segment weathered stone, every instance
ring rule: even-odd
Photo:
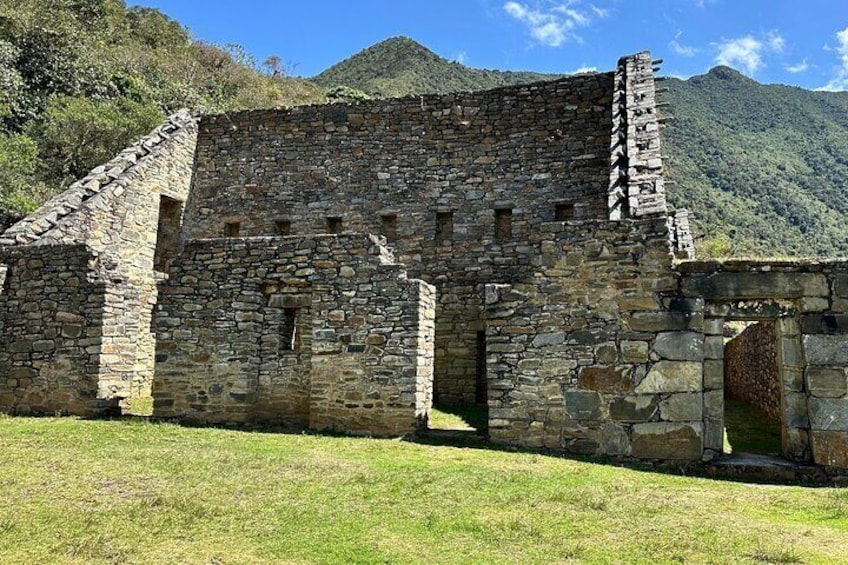
[[[566,414],[571,418],[577,420],[601,420],[601,399],[600,395],[594,392],[568,391],[565,394],[565,402]]]
[[[607,366],[603,367],[584,367],[580,369],[578,383],[578,387],[582,389],[605,393],[617,393],[626,392],[631,389],[631,382],[630,375],[632,371],[631,366]]]
[[[685,278],[683,286],[685,292],[698,294],[709,300],[724,299],[732,300],[766,298],[781,298],[781,299],[822,296],[827,296],[829,292],[827,280],[823,274],[813,273],[750,272],[721,272],[703,276]]]
[[[610,405],[610,419],[622,422],[649,422],[656,412],[658,403],[656,395],[632,395],[613,399]]]
[[[811,366],[806,369],[807,388],[812,396],[834,398],[839,398],[848,394],[848,377],[844,368],[835,369],[825,367]]]
[[[838,335],[804,335],[803,341],[807,362],[812,365],[848,365],[848,336]]]
[[[723,390],[724,386],[724,360],[706,360],[703,365],[704,377],[703,375],[704,389],[707,390],[714,390],[718,389]]]
[[[657,335],[656,341],[654,343],[654,349],[662,358],[670,360],[687,361],[702,361],[704,357],[704,338],[703,334],[692,332],[665,332]]]
[[[675,460],[697,460],[701,458],[702,450],[702,431],[701,424],[687,424],[660,422],[653,423],[633,424],[631,447],[632,456],[648,459]]]
[[[703,386],[703,363],[693,362],[671,361],[661,361],[653,365],[645,378],[635,387],[635,392],[639,394],[646,394],[699,391]]]
[[[811,433],[811,438],[813,457],[815,463],[821,465],[835,467],[848,468],[848,434],[836,431],[831,431],[813,430]]]
[[[842,314],[809,314],[801,317],[801,331],[805,334],[848,334],[848,315]]]
[[[810,422],[808,411],[808,404],[806,395],[802,393],[795,393],[787,392],[783,395],[782,406],[783,415],[781,420],[786,426],[794,428],[809,428]]]
[[[667,421],[700,421],[703,417],[703,404],[704,402],[702,393],[683,393],[681,394],[673,394],[659,403],[660,413],[661,419]]]
[[[814,430],[822,430],[831,431],[848,432],[848,399],[819,398],[813,397],[808,398],[809,422],[810,427]]]
[[[621,345],[622,361],[629,363],[644,363],[648,361],[649,357],[649,344],[644,341],[623,341]]]

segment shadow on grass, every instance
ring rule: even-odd
[[[780,455],[782,450],[780,422],[772,418],[762,410],[746,402],[727,398],[725,402],[725,425],[728,442],[733,453],[750,453],[770,455]]]

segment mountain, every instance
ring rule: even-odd
[[[413,94],[484,90],[504,86],[553,79],[563,75],[475,69],[444,59],[420,44],[406,37],[393,37],[374,45],[327,69],[312,79],[314,83],[325,88],[349,86],[374,97],[395,97]]]
[[[664,154],[668,178],[675,183],[669,188],[669,199],[674,206],[690,208],[696,216],[695,231],[702,237],[701,246],[705,252],[717,245],[732,254],[803,256],[848,256],[848,133],[848,93],[813,92],[794,87],[760,84],[727,67],[716,67],[706,74],[685,80],[668,79],[664,85],[670,89],[663,96],[670,105],[667,111],[675,118],[664,131]]]

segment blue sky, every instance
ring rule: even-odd
[[[611,70],[619,56],[647,49],[665,60],[662,74],[684,77],[700,74],[718,64],[727,64],[761,82],[790,84],[812,89],[848,90],[848,0],[769,1],[765,0],[315,0],[140,0],[129,2],[157,8],[187,26],[197,38],[220,44],[239,43],[260,60],[272,54],[279,56],[296,75],[310,76],[372,44],[397,34],[411,37],[444,57],[473,67],[562,73],[588,69]]]

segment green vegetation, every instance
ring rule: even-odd
[[[848,225],[844,220],[848,202],[848,93],[813,92],[786,86],[760,84],[727,67],[717,67],[707,74],[684,81],[670,79],[664,84],[670,91],[664,96],[671,105],[669,113],[676,118],[665,131],[664,150],[669,178],[677,183],[669,190],[671,204],[693,210],[695,232],[704,238],[703,250],[712,255],[848,256]]]
[[[372,46],[331,67],[315,77],[314,82],[320,86],[327,88],[346,85],[364,92],[373,97],[394,97],[415,94],[484,90],[504,86],[552,79],[561,76],[527,72],[509,72],[490,70],[473,69],[456,62],[449,62],[413,40],[405,37],[394,37]]]
[[[141,421],[5,418],[0,421],[0,554],[2,563],[242,563],[835,563],[848,561],[848,490],[752,485],[677,476],[528,453],[427,445],[396,441],[185,427]]]
[[[304,80],[284,77],[277,57],[271,57],[261,66],[238,46],[220,47],[192,39],[188,31],[153,8],[129,7],[121,0],[0,0],[0,207],[19,214],[27,212],[158,125],[167,114],[185,106],[204,111],[223,111],[325,100],[323,90]]]
[[[558,75],[473,69],[443,58],[407,37],[395,37],[367,48],[309,80],[287,77],[279,57],[270,56],[261,64],[238,46],[219,47],[193,39],[185,28],[152,8],[127,7],[122,0],[0,0],[0,212],[26,213],[149,130],[167,114],[183,106],[212,112],[328,101],[353,101],[376,97],[477,90],[554,78]],[[672,205],[691,209],[701,256],[848,256],[848,225],[843,219],[848,209],[848,94],[807,91],[785,86],[761,85],[728,68],[722,67],[686,81],[669,79],[666,97],[675,120],[664,132],[667,175],[674,183],[668,192]]]

